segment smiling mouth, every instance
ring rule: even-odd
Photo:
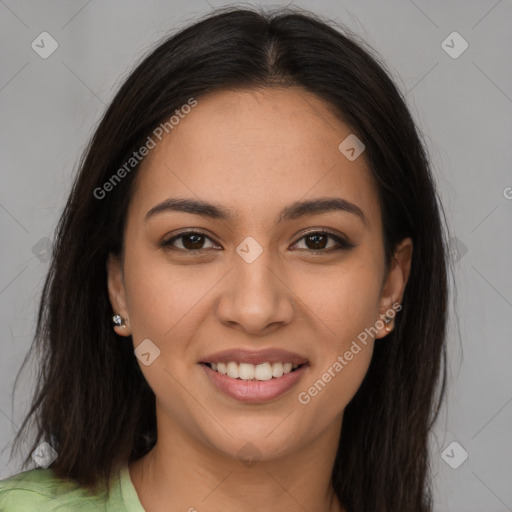
[[[251,381],[266,381],[279,378],[285,375],[293,372],[308,364],[293,364],[288,362],[284,363],[278,362],[273,363],[267,362],[255,365],[247,363],[238,363],[233,361],[225,362],[202,363],[214,371],[232,379]]]

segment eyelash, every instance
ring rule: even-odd
[[[318,230],[320,231],[311,231],[304,234],[292,245],[295,245],[304,238],[314,235],[326,235],[337,242],[338,246],[334,248],[314,250],[315,249],[297,249],[301,251],[307,251],[313,253],[318,253],[322,254],[336,252],[350,249],[355,247],[355,245],[336,235],[328,231]],[[160,245],[166,249],[190,254],[191,255],[202,253],[209,250],[211,248],[201,249],[195,249],[191,250],[178,248],[172,246],[173,242],[188,235],[200,235],[215,243],[208,235],[200,231],[185,231],[167,240],[162,241]]]

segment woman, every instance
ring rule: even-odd
[[[440,205],[424,147],[402,97],[371,49],[308,12],[287,9],[269,13],[233,8],[219,10],[164,41],[133,71],[112,101],[87,150],[58,228],[52,263],[42,297],[35,340],[43,361],[33,404],[15,441],[35,417],[38,431],[24,466],[34,459],[40,467],[13,476],[0,483],[1,510],[40,510],[52,504],[79,510],[297,511],[432,511],[427,442],[443,396],[447,294],[446,249]]]

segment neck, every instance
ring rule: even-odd
[[[293,512],[306,510],[310,512],[344,512],[331,484],[331,476],[341,428],[341,418],[311,443],[302,446],[297,451],[274,459],[262,456],[254,445],[246,444],[244,450],[234,457],[220,452],[206,443],[200,443],[196,438],[176,427],[159,425],[157,443],[149,453],[129,466],[132,482],[146,511],[153,512],[164,510],[182,510],[186,511],[221,510],[225,512],[236,512],[240,510]]]

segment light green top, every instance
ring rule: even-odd
[[[127,465],[124,465],[113,479],[109,496],[99,494],[95,495],[80,487],[74,482],[57,478],[51,468],[39,468],[22,472],[0,481],[0,512],[63,512],[67,511],[116,512],[145,512],[140,502],[135,488],[132,483]]]

